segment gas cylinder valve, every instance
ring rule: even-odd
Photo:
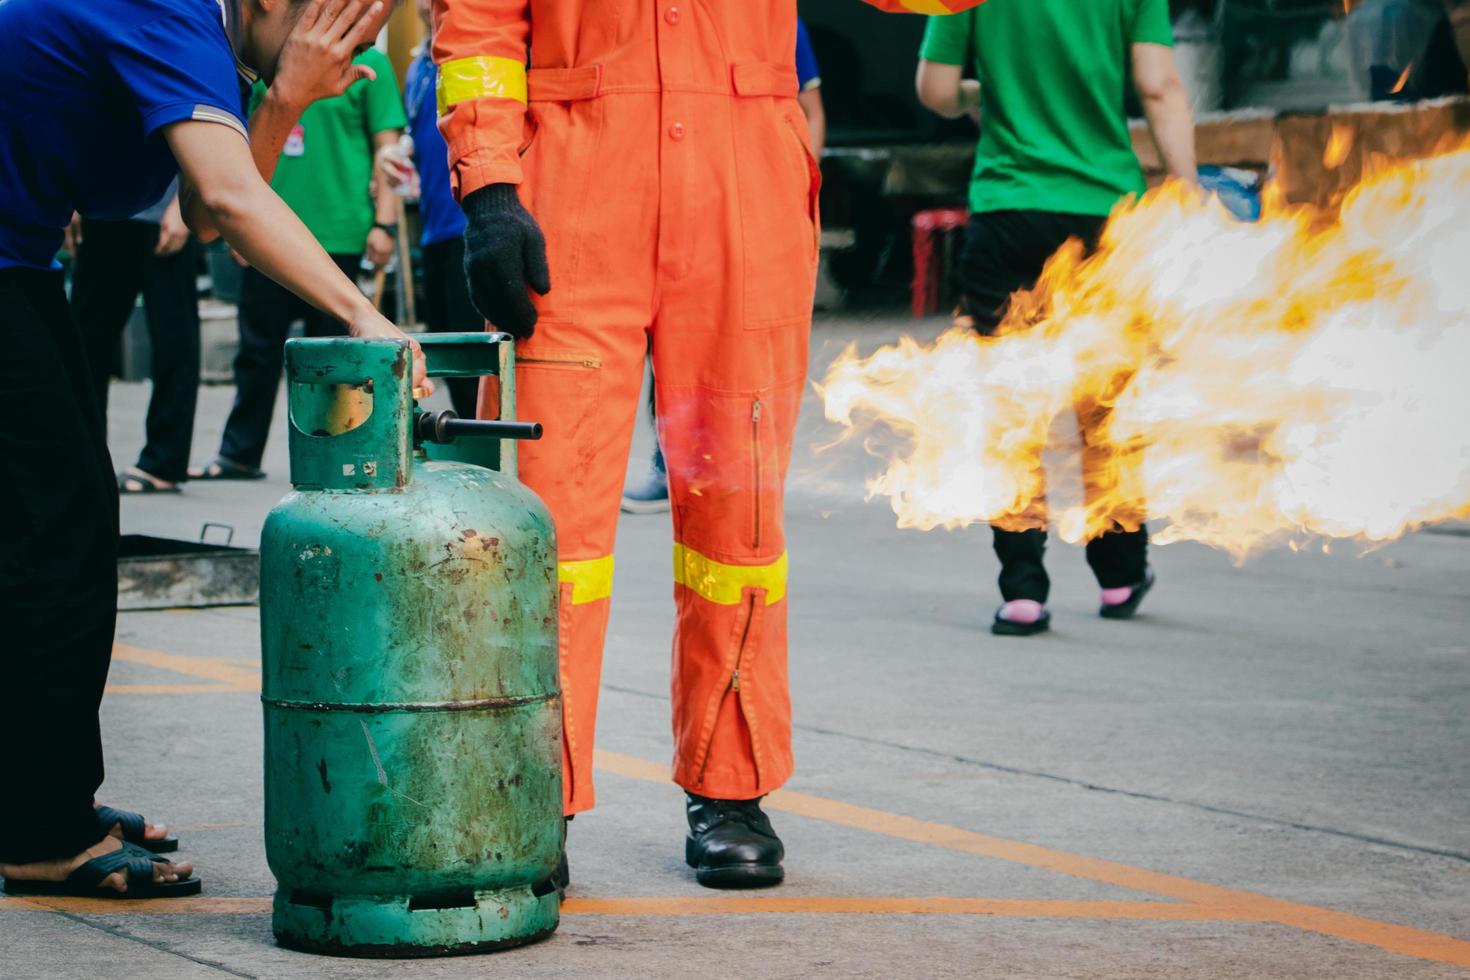
[[[447,445],[460,437],[470,437],[527,440],[539,440],[543,434],[543,426],[538,422],[524,422],[463,419],[451,410],[421,412],[416,415],[414,425],[415,443],[429,442]]]

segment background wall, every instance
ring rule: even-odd
[[[856,0],[800,0],[797,9],[808,26],[822,73],[824,99],[831,129],[830,140],[834,145],[931,139],[940,131],[942,121],[922,109],[913,93],[913,80],[925,17],[884,14]]]

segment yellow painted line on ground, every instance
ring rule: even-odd
[[[180,695],[212,693],[233,693],[241,691],[239,687],[227,684],[125,684],[107,685],[104,693],[108,695]]]
[[[1226,887],[998,837],[802,793],[781,790],[766,797],[768,808],[892,837],[1001,860],[1188,902],[1209,909],[1211,918],[1256,920],[1272,922],[1416,957],[1470,968],[1470,942],[1446,935]],[[645,759],[598,750],[596,766],[619,775],[652,782],[669,783],[669,767]]]
[[[0,898],[0,911],[24,911],[65,912],[74,914],[223,915],[257,915],[271,913],[271,898],[232,898],[199,896],[169,899],[99,899],[72,897],[29,897],[9,896]]]
[[[1214,910],[1190,904],[1162,902],[1088,901],[946,897],[791,897],[769,896],[741,897],[667,897],[602,898],[569,896],[562,908],[563,914],[644,917],[681,917],[710,915],[779,914],[850,915],[936,915],[1196,921],[1213,921],[1221,918]],[[87,914],[204,915],[262,915],[271,913],[271,898],[231,898],[200,896],[165,900],[0,897],[0,911],[36,911]]]
[[[125,644],[114,644],[113,659],[140,664],[218,683],[215,685],[117,685],[108,688],[108,693],[212,693],[219,690],[244,693],[260,691],[260,670],[236,666],[222,659],[168,653],[140,648]],[[156,687],[181,688],[164,691],[137,689]]]
[[[1186,903],[969,898],[965,897],[796,897],[762,896],[739,898],[715,897],[644,898],[568,898],[563,909],[568,914],[584,914],[675,917],[703,915],[777,914],[961,915],[1015,917],[1211,921],[1221,918],[1214,910]]]

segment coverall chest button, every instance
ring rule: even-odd
[[[675,141],[679,141],[683,139],[685,135],[685,127],[683,123],[679,122],[675,122],[670,127],[668,131],[669,137]]]
[[[681,10],[676,6],[671,6],[665,12],[664,18],[669,25],[677,25],[681,19]]]

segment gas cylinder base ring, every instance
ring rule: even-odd
[[[273,930],[280,946],[304,952],[358,958],[417,958],[485,953],[534,943],[554,933],[559,921],[558,895],[535,896],[529,886],[496,892],[467,892],[464,901],[446,901],[444,892],[419,896],[334,896],[278,891],[274,903]]]
[[[519,938],[430,947],[408,943],[396,945],[384,944],[350,946],[333,943],[323,943],[276,933],[278,945],[298,952],[354,958],[403,959],[469,955],[490,953],[536,943],[549,937],[556,931],[555,925]]]

